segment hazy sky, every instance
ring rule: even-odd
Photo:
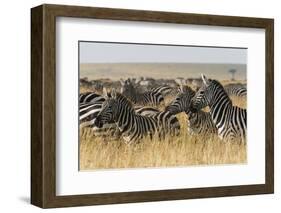
[[[222,48],[206,47],[178,46],[156,45],[131,44],[109,43],[83,42],[79,42],[80,48],[80,63],[166,63],[170,62],[175,63],[220,63],[243,64],[247,64],[247,49]]]

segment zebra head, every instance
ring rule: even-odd
[[[102,105],[101,109],[96,118],[94,124],[96,126],[99,128],[102,128],[104,124],[106,124],[110,123],[115,119],[116,115],[117,101],[116,95],[117,97],[117,95],[115,90],[112,90],[111,93],[107,93],[106,89],[104,87],[104,96],[105,100]]]
[[[133,83],[129,77],[127,80],[123,80],[123,79],[120,80],[121,86],[121,94],[122,94],[129,97],[133,95],[132,94],[136,93],[135,92],[135,88]]]
[[[208,79],[207,78],[205,75],[201,74],[202,80],[202,85],[198,90],[194,96],[191,101],[191,106],[190,108],[192,112],[196,112],[204,108],[205,107],[209,104],[209,100],[210,94],[211,94],[213,89],[211,85],[212,85],[212,80]]]
[[[173,114],[176,114],[182,112],[189,112],[190,110],[191,99],[192,99],[195,94],[195,93],[189,86],[185,85],[186,86],[181,85],[178,89],[178,92],[176,97],[172,102],[166,109],[168,111]]]

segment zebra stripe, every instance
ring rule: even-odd
[[[211,117],[218,130],[218,134],[221,139],[227,140],[231,140],[238,139],[244,142],[246,137],[247,127],[246,121],[247,113],[246,109],[243,109],[232,105],[232,102],[223,87],[218,81],[214,80],[209,80],[202,74],[203,83],[202,87],[198,91],[193,98],[191,107],[193,111],[195,110],[199,110],[206,105],[210,106],[210,111]]]
[[[247,88],[242,84],[227,84],[229,85],[225,85],[224,88],[226,92],[229,96],[234,95],[232,96],[245,97],[247,96]]]
[[[166,108],[166,110],[170,111],[173,114],[177,114],[181,112],[184,112],[189,113],[190,104],[191,100],[195,94],[195,93],[190,87],[186,85],[187,86],[181,86],[178,90],[177,94],[175,98]]]
[[[88,93],[83,93],[79,95],[79,102],[80,104],[85,103],[93,102],[104,101],[104,99],[101,95],[91,92],[86,92]]]
[[[172,90],[172,88],[168,86],[166,86],[162,85],[164,86],[159,86],[155,88],[152,88],[149,90],[155,92],[160,93],[164,96],[168,95]]]
[[[193,113],[191,112],[187,115],[189,115],[188,120],[188,130],[190,133],[191,134],[200,134],[204,135],[211,134],[217,134],[217,129],[215,125],[212,120],[211,116],[209,112],[205,112],[201,110],[197,111],[199,112]]]
[[[151,107],[145,106],[139,107],[141,106],[138,106],[134,107],[134,108],[136,112],[137,113],[141,115],[147,116],[152,115],[153,115],[160,112],[158,109]]]
[[[132,82],[128,79],[129,80],[121,81],[121,93],[133,102],[134,104],[145,105],[159,106],[160,105],[164,102],[164,98],[161,92],[155,91],[151,90],[153,91],[140,92],[135,88]]]
[[[188,133],[193,134],[203,134],[212,133],[216,134],[217,132],[216,126],[214,124],[211,118],[210,113],[200,110],[197,112],[192,113],[190,109],[191,101],[192,98],[194,97],[195,93],[189,86],[181,86],[178,91],[178,93],[176,97],[170,104],[166,109],[175,115],[181,112],[185,112],[187,116]]]
[[[128,143],[138,141],[144,137],[149,136],[152,138],[156,133],[161,138],[165,137],[166,133],[173,135],[178,133],[180,128],[179,123],[175,116],[168,111],[164,112],[160,112],[154,115],[149,116],[145,116],[137,114],[134,109],[132,104],[126,97],[121,94],[117,93],[113,90],[111,94],[104,103],[102,108],[96,119],[94,124],[98,127],[101,127],[105,124],[112,120],[115,122],[121,132],[123,139]]]
[[[79,110],[79,114],[80,128],[83,128],[89,126],[93,124],[96,117],[100,111],[102,107],[103,102],[95,102],[93,103],[89,103],[80,105]]]

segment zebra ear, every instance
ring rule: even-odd
[[[202,80],[205,85],[208,85],[209,81],[205,75],[203,74],[201,74],[201,76]]]
[[[181,81],[182,80],[178,79],[173,80],[179,85],[181,85]]]
[[[184,87],[182,83],[179,88],[179,90],[182,94],[184,91]]]
[[[135,80],[135,84],[140,84],[138,83],[142,80],[139,78],[138,78],[136,79]]]
[[[121,77],[120,82],[123,87],[125,84],[125,82]]]
[[[116,98],[116,91],[114,87],[111,91],[111,96],[112,98]]]
[[[185,80],[183,79],[181,79],[181,84],[182,88],[184,84],[185,86]]]
[[[103,90],[103,95],[106,99],[108,96],[107,89],[104,87]]]

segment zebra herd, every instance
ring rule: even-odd
[[[246,110],[233,105],[229,95],[233,95],[242,97],[246,97],[247,91],[246,87],[241,84],[230,84],[223,87],[219,81],[208,79],[202,74],[202,85],[196,92],[188,85],[184,85],[180,82],[177,89],[165,85],[145,91],[139,91],[130,79],[120,81],[121,87],[118,93],[115,88],[108,92],[104,87],[102,95],[91,92],[80,94],[79,101],[79,110],[80,128],[90,127],[96,135],[108,137],[122,138],[127,143],[137,142],[145,137],[152,138],[157,137],[161,140],[168,136],[175,136],[179,135],[181,126],[176,114],[184,112],[186,117],[189,135],[206,135],[213,134],[217,135],[224,141],[229,141],[238,140],[245,143],[247,129],[246,124]],[[165,107],[165,97],[170,94],[174,94],[171,102]],[[210,110],[208,113],[202,109],[208,106]]]

